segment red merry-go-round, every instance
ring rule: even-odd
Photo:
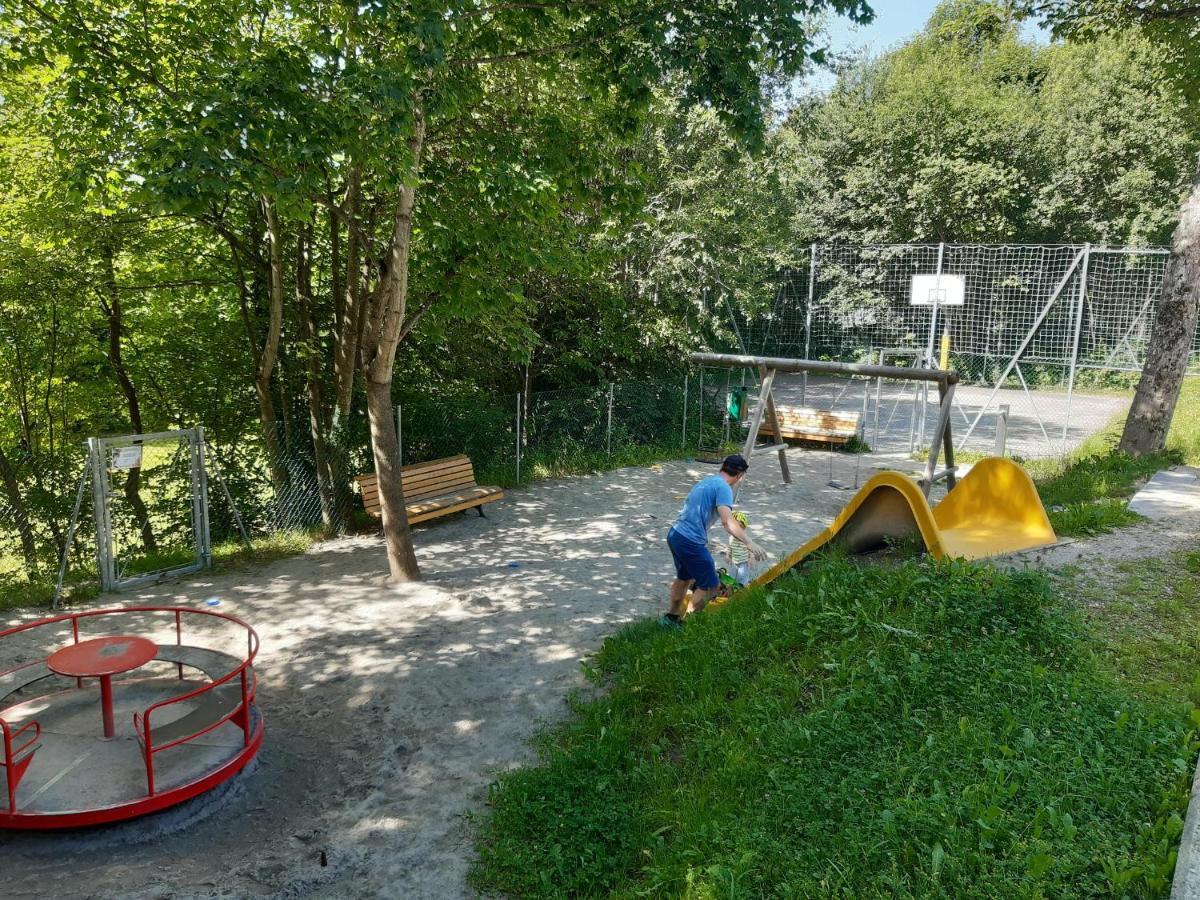
[[[0,829],[60,829],[114,822],[161,810],[202,794],[238,774],[256,754],[263,740],[263,719],[257,707],[254,665],[260,642],[254,629],[239,618],[216,610],[161,606],[136,606],[68,613],[0,631],[0,727],[4,794],[0,807]]]

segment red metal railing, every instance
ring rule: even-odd
[[[225,675],[188,692],[154,703],[141,713],[134,713],[134,725],[141,741],[146,768],[148,795],[155,796],[154,753],[182,744],[208,733],[231,719],[237,719],[243,730],[244,745],[248,747],[253,737],[250,709],[255,697],[256,683],[252,667],[260,646],[258,635],[247,623],[235,616],[210,610],[161,606],[138,606],[69,613],[20,625],[0,632],[0,640],[21,633],[66,622],[71,624],[73,643],[81,641],[79,624],[81,620],[103,617],[117,617],[140,613],[169,613],[173,614],[177,645],[182,645],[183,616],[203,616],[230,622],[245,630],[247,638],[246,657]],[[228,683],[236,677],[240,682],[240,700],[234,707],[215,721],[192,733],[158,746],[153,746],[150,719],[153,712],[168,706],[195,699]],[[10,754],[11,741],[36,723],[31,722],[14,732],[0,717],[0,728],[3,732],[6,770],[8,774],[10,811],[15,811],[15,788],[11,761],[40,736],[40,725],[32,739]],[[22,663],[0,674],[5,675],[36,663]],[[182,663],[178,671],[182,679]]]
[[[13,731],[7,722],[0,718],[0,734],[2,734],[8,805],[9,813],[16,813],[16,791],[29,757],[18,760],[17,757],[32,746],[41,736],[41,725],[36,721],[31,721]],[[35,729],[34,734],[22,745],[14,749],[13,743],[31,728]]]

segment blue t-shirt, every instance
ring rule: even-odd
[[[732,489],[720,474],[704,478],[693,487],[688,495],[683,508],[673,527],[677,534],[686,539],[703,545],[707,543],[707,534],[710,526],[718,517],[717,510],[719,506],[733,507],[734,501]]]

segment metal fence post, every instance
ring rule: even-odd
[[[805,340],[804,359],[811,359],[812,310],[815,297],[815,286],[818,246],[815,242],[810,245],[810,266],[808,292],[805,317]],[[802,377],[800,401],[802,405],[806,403],[806,394],[809,374],[805,372]]]
[[[69,523],[69,527],[63,547],[55,585],[51,601],[51,608],[56,609],[60,598],[67,569],[69,554],[72,548],[81,508],[87,484],[93,476],[91,453],[92,453],[91,441],[89,439],[88,454],[79,480],[74,508]]]
[[[1067,444],[1080,341],[1082,321],[1087,290],[1087,284],[1090,260],[1090,242],[1084,245],[1084,255],[1081,266],[1079,290],[1078,290],[1068,378],[1066,405],[1062,430],[1063,452],[1067,452]]]
[[[94,505],[93,511],[96,528],[97,561],[102,590],[110,590],[114,587],[116,579],[114,562],[112,554],[111,529],[109,520],[107,474],[107,463],[103,456],[105,451],[98,438],[89,438],[88,443],[92,472],[93,501]]]
[[[522,394],[519,390],[516,395],[516,483],[520,485],[521,475],[521,455],[522,433]]]
[[[1010,409],[1009,404],[1003,404],[998,406],[998,412],[995,441],[994,456],[1001,457],[1005,456],[1008,420]]]
[[[683,392],[683,402],[681,442],[681,449],[685,449],[687,444],[686,436],[687,432],[688,393],[689,391],[689,375],[685,373]]]
[[[943,272],[945,243],[941,242],[938,246],[936,276],[928,337],[925,358],[925,362],[928,368],[934,368],[934,357],[933,357],[940,306],[940,279]],[[922,383],[922,403],[920,419],[920,432],[919,445],[923,446],[925,435],[926,421],[928,402],[928,383]]]
[[[607,410],[606,441],[606,457],[611,458],[612,423],[614,394],[614,384],[610,382],[608,393]]]
[[[211,566],[212,562],[207,469],[205,459],[206,440],[203,426],[197,426],[189,436],[194,461],[193,490],[197,496],[195,500],[196,508],[195,524],[197,547],[197,563],[202,567]]]

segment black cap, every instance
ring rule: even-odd
[[[721,471],[733,475],[740,475],[748,470],[749,465],[745,458],[739,454],[733,454],[726,457],[722,462]]]

